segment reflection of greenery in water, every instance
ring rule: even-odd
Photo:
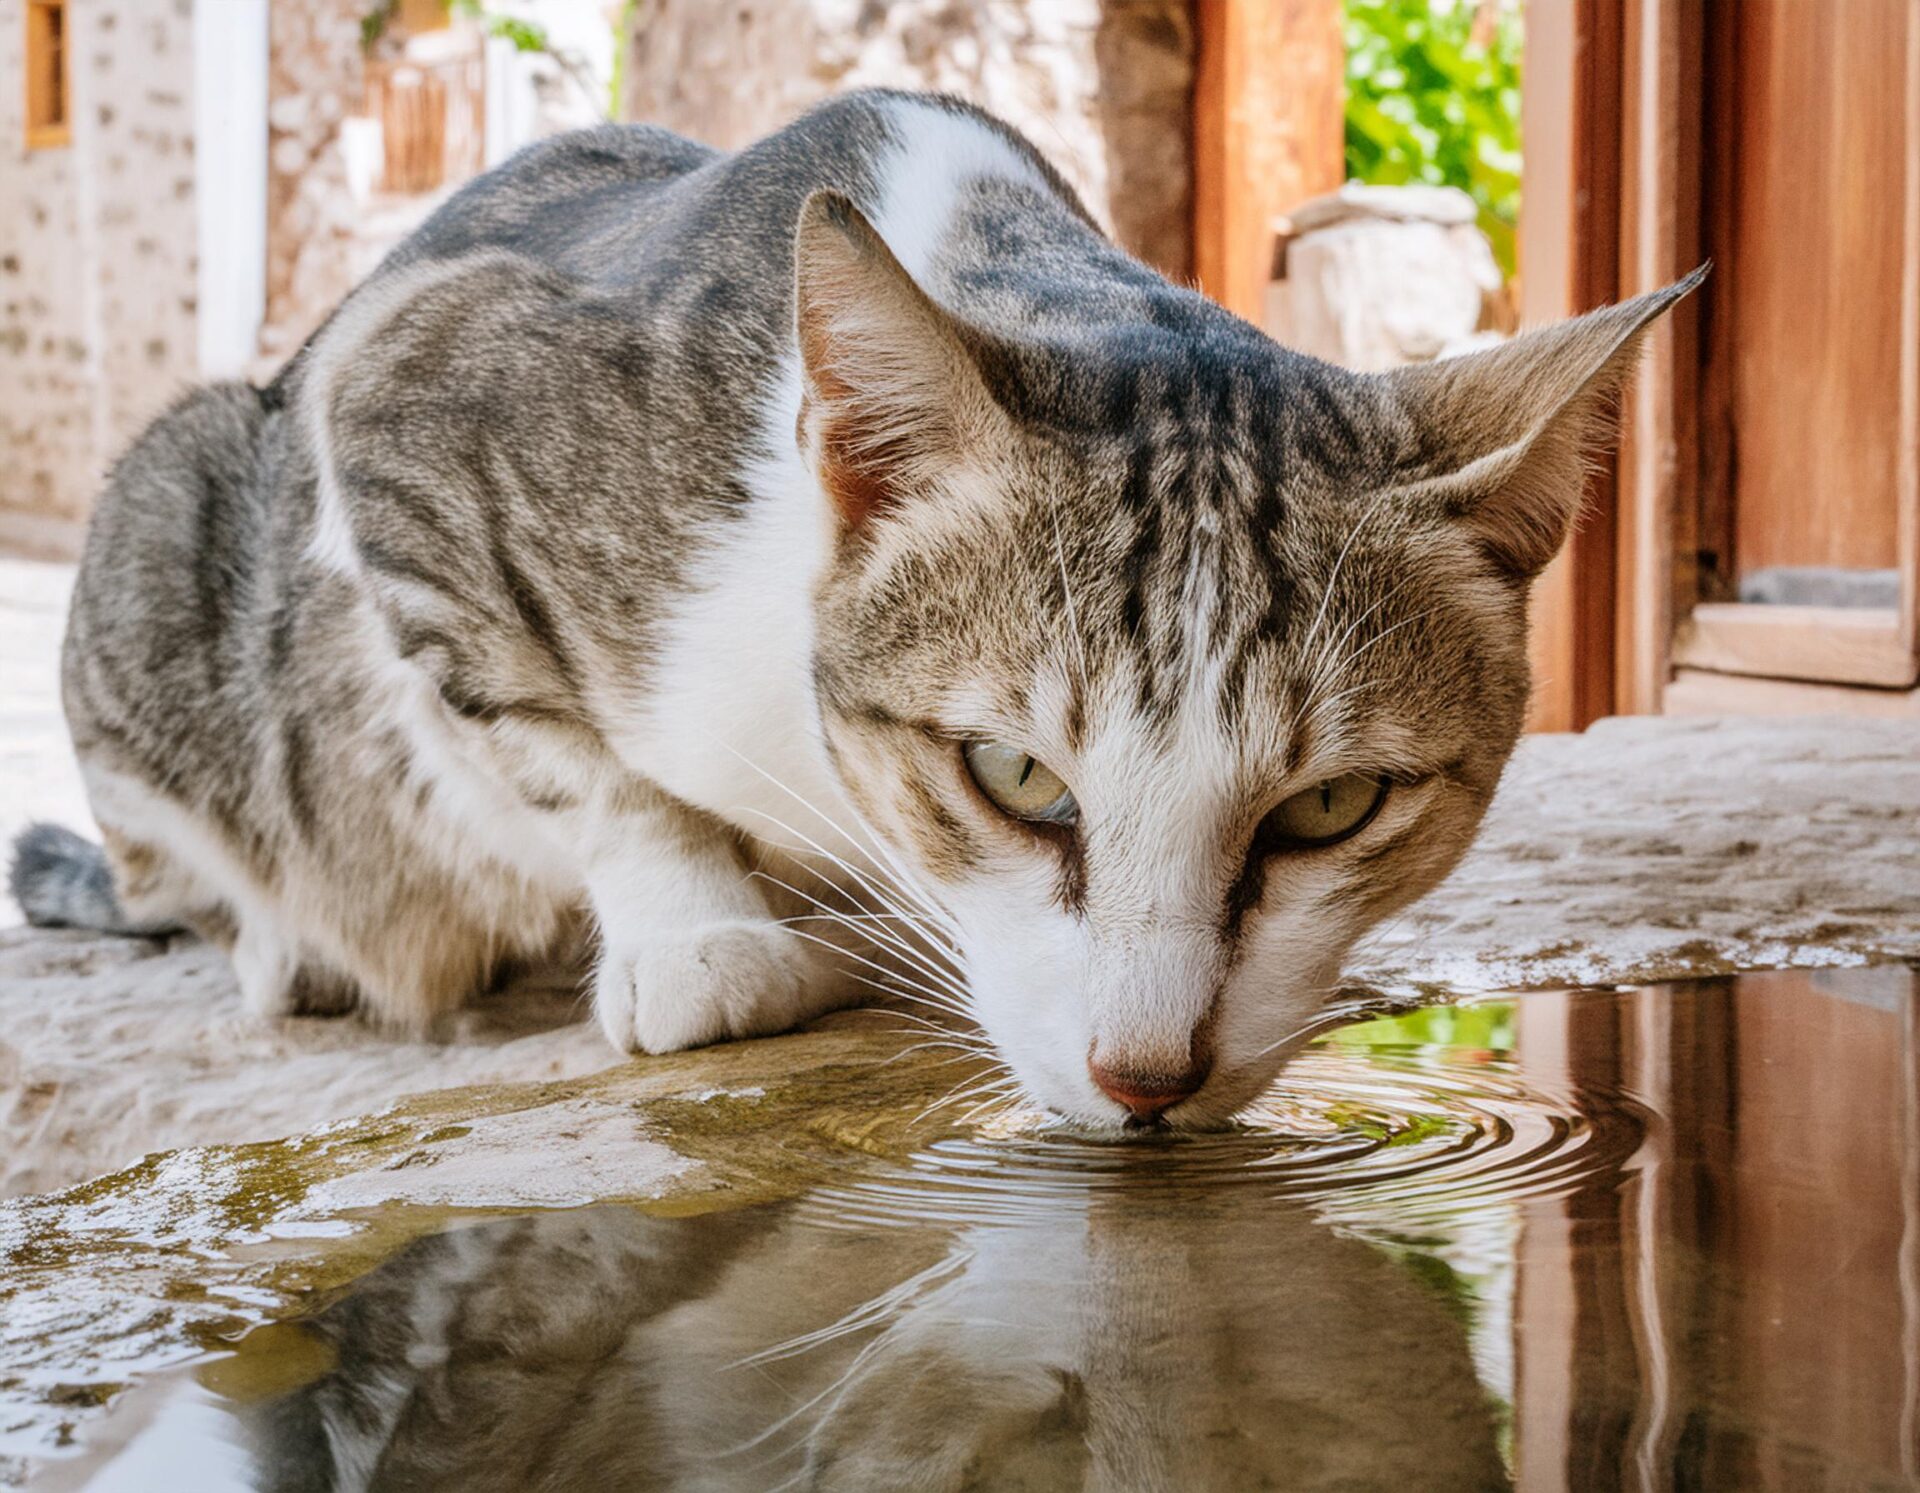
[[[1457,1128],[1440,1116],[1430,1114],[1390,1115],[1354,1104],[1336,1102],[1325,1107],[1324,1119],[1339,1129],[1391,1147],[1411,1146],[1451,1132]]]
[[[1368,1233],[1371,1242],[1394,1258],[1415,1282],[1428,1291],[1467,1336],[1497,1450],[1510,1478],[1514,1471],[1516,1390],[1513,1338],[1516,1311],[1514,1257],[1519,1226],[1510,1208],[1497,1204],[1457,1219],[1450,1229],[1434,1234],[1400,1234],[1391,1230]]]
[[[1514,1466],[1514,1365],[1512,1357],[1517,1216],[1510,1202],[1494,1194],[1454,1206],[1444,1227],[1419,1231],[1359,1224],[1355,1231],[1392,1255],[1408,1273],[1437,1299],[1466,1333],[1493,1427],[1497,1449],[1510,1477]],[[1483,1056],[1511,1063],[1515,1053],[1516,1002],[1510,999],[1432,1006],[1343,1026],[1321,1037],[1316,1045],[1362,1060],[1397,1053],[1443,1054],[1449,1064],[1470,1063]],[[1413,1111],[1388,1115],[1362,1103],[1338,1102],[1327,1107],[1326,1117],[1344,1129],[1368,1136],[1388,1150],[1444,1141],[1458,1132],[1459,1122],[1440,1113]]]
[[[1345,133],[1347,176],[1371,183],[1452,185],[1468,191],[1480,208],[1480,222],[1506,275],[1514,272],[1521,161],[1520,119],[1521,15],[1518,0],[1346,0],[1347,83]]]
[[[1319,1040],[1325,1045],[1358,1053],[1377,1048],[1432,1048],[1511,1053],[1515,1043],[1515,1002],[1510,1000],[1427,1007],[1396,1015],[1377,1018],[1336,1029]]]

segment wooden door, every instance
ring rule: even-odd
[[[1275,218],[1309,198],[1338,188],[1344,179],[1344,44],[1341,0],[1194,0],[1196,63],[1192,109],[1194,168],[1193,262],[1195,279],[1205,292],[1248,321],[1260,322],[1272,269]]]
[[[1920,215],[1920,0],[1534,0],[1529,6],[1528,143],[1521,271],[1530,303],[1542,297],[1528,242],[1548,246],[1546,299],[1572,285],[1568,312],[1653,289],[1711,258],[1715,271],[1702,292],[1656,332],[1624,411],[1620,456],[1574,559],[1541,588],[1538,665],[1585,681],[1578,698],[1547,693],[1549,727],[1584,726],[1604,692],[1615,711],[1834,709],[1920,715]],[[1838,567],[1840,580],[1878,579],[1842,604],[1761,604],[1755,579],[1777,567]],[[1610,631],[1610,692],[1594,679],[1595,635]]]
[[[1673,650],[1678,666],[1722,673],[1902,689],[1916,681],[1912,535],[1902,536],[1902,513],[1914,506],[1916,304],[1920,304],[1920,61],[1920,7],[1911,0],[1849,0],[1845,5],[1808,5],[1799,0],[1711,0],[1700,43],[1702,247],[1717,263],[1701,356],[1694,608],[1680,623]],[[1753,605],[1755,587],[1784,568],[1824,568],[1827,581],[1865,592],[1852,603]]]
[[[1715,476],[1727,491],[1702,495],[1731,509],[1733,579],[1779,564],[1892,569],[1897,566],[1896,493],[1901,439],[1901,307],[1907,247],[1904,229],[1907,0],[1850,0],[1838,7],[1792,0],[1718,0],[1709,17],[1720,33],[1710,59],[1729,68],[1707,86],[1727,99],[1708,121],[1702,146],[1729,200],[1711,204],[1709,249],[1720,264],[1717,305],[1733,333],[1724,349],[1724,412],[1733,446],[1732,461]]]

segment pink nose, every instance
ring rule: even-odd
[[[1090,1058],[1088,1067],[1091,1077],[1103,1092],[1130,1111],[1129,1126],[1152,1124],[1166,1110],[1198,1093],[1208,1076],[1209,1064],[1203,1061],[1193,1064],[1183,1073],[1141,1073],[1108,1067]]]

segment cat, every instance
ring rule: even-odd
[[[596,937],[593,1008],[615,1047],[657,1053],[783,1029],[887,986],[978,1024],[1026,1094],[1086,1125],[1217,1126],[1263,1086],[1320,1011],[1351,943],[1441,879],[1471,840],[1524,720],[1527,590],[1574,520],[1588,450],[1649,326],[1700,278],[1451,361],[1362,376],[1299,355],[1115,248],[1038,150],[1002,122],[952,99],[876,91],[842,97],[730,156],[648,126],[604,126],[532,146],[454,195],[355,292],[267,388],[218,383],[182,398],[119,459],[90,526],[64,652],[64,701],[105,849],[40,826],[20,842],[12,882],[30,919],[141,932],[181,922],[227,944],[246,1004],[259,1014],[350,1007],[417,1027],[480,991],[502,965]]]
[[[1144,1173],[1102,1188],[1060,1174],[998,1215],[976,1195],[965,1225],[846,1227],[830,1198],[663,1220],[613,1206],[469,1224],[407,1246],[301,1324],[270,1329],[281,1356],[233,1379],[288,1384],[287,1363],[310,1362],[313,1376],[273,1397],[229,1407],[252,1469],[245,1485],[270,1493],[382,1488],[863,1489],[1488,1489],[1509,1485],[1497,1448],[1496,1403],[1475,1375],[1456,1278],[1429,1255],[1423,1273],[1278,1197],[1216,1207]]]

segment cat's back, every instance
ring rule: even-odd
[[[698,189],[702,172],[727,159],[724,153],[654,125],[608,124],[549,137],[526,147],[459,190],[389,256],[369,283],[429,260],[446,260],[488,249],[512,253],[590,281],[631,275],[636,266],[622,263],[625,254]]]
[[[68,720],[81,754],[106,743],[120,760],[198,780],[215,777],[226,768],[225,756],[248,733],[244,710],[237,710],[231,682],[251,672],[247,660],[260,642],[252,621],[270,606],[274,580],[261,558],[287,541],[285,505],[273,501],[283,418],[259,392],[237,382],[192,390],[156,419],[116,462],[91,521],[76,584],[65,643],[63,683]],[[182,731],[178,720],[187,709],[206,730]]]
[[[874,218],[916,270],[928,272],[937,246],[921,238],[951,219],[952,200],[968,178],[999,177],[1032,188],[1012,239],[1059,244],[1063,227],[1083,252],[1118,258],[1070,187],[1028,140],[990,115],[951,97],[873,89],[837,96],[742,150],[726,153],[647,124],[610,124],[554,137],[528,147],[458,192],[385,261],[366,288],[433,263],[497,250],[556,272],[579,290],[615,302],[655,332],[706,338],[718,329],[771,349],[784,338],[790,307],[793,232],[806,198],[822,189],[842,193]]]
[[[870,215],[908,266],[968,310],[969,285],[1003,280],[963,272],[983,255],[1000,260],[1118,257],[1067,185],[1024,137],[980,110],[941,96],[870,90],[835,98],[747,148],[725,154],[649,125],[607,125],[536,143],[454,195],[346,301],[279,383],[281,396],[300,412],[315,451],[351,452],[359,470],[415,459],[445,482],[489,442],[515,432],[530,465],[567,480],[542,491],[581,523],[582,467],[569,445],[595,446],[629,426],[621,470],[602,473],[596,486],[620,497],[605,523],[642,527],[675,556],[689,549],[673,536],[747,499],[743,475],[775,428],[792,431],[779,371],[791,352],[795,228],[807,198],[824,189],[845,196]],[[1015,205],[978,234],[955,204],[995,211],[982,182],[1016,184]],[[1023,309],[1062,300],[1060,280],[1042,286],[1026,277]]]
[[[870,91],[838,97],[743,150],[727,153],[650,124],[606,124],[537,141],[458,191],[388,257],[362,289],[417,270],[426,262],[456,260],[487,251],[503,252],[555,271],[583,290],[605,296],[657,301],[664,286],[727,282],[778,300],[785,289],[791,235],[801,202],[815,189],[828,186],[858,198],[871,195],[877,166],[898,131],[894,116],[915,103],[910,96]]]

